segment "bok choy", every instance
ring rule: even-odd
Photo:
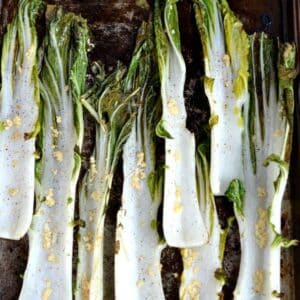
[[[85,88],[87,61],[88,28],[85,20],[71,13],[64,13],[60,9],[52,16],[45,41],[44,48],[44,55],[40,81],[43,104],[42,115],[43,119],[41,133],[39,139],[39,144],[41,148],[41,158],[38,163],[36,174],[36,193],[37,207],[29,234],[30,240],[30,247],[28,263],[25,274],[20,299],[72,299],[72,265],[73,243],[73,228],[76,186],[81,164],[79,152],[81,148],[83,127],[82,110],[80,98]]]
[[[159,0],[155,1],[155,29],[157,54],[161,84],[161,93],[163,108],[163,113],[162,118],[157,127],[157,134],[161,137],[165,138],[165,165],[163,216],[163,228],[165,239],[170,246],[183,247],[190,247],[199,246],[207,242],[208,234],[201,215],[197,198],[196,184],[195,143],[195,137],[186,127],[186,120],[187,116],[185,108],[184,95],[183,97],[186,69],[185,63],[181,53],[180,35],[179,31],[176,1],[172,0],[163,1],[165,4],[162,17],[162,11]]]
[[[243,106],[248,97],[249,40],[243,29],[242,23],[236,18],[225,0],[193,0],[197,24],[200,32],[203,48],[205,67],[205,91],[209,101],[211,113],[210,123],[211,129],[211,182],[212,190],[214,195],[223,195],[231,181],[236,178],[243,179],[242,154],[242,136],[244,129],[244,122],[242,114]]]
[[[131,100],[138,91],[128,89],[124,86],[125,79],[128,83],[133,79],[129,73],[125,78],[126,69],[119,63],[115,72],[106,77],[102,67],[98,68],[95,84],[82,99],[83,104],[97,121],[96,134],[96,142],[94,152],[90,160],[90,167],[84,178],[80,189],[79,200],[79,211],[81,220],[84,222],[85,226],[80,228],[78,239],[78,250],[77,283],[75,299],[103,299],[104,282],[103,273],[104,262],[103,259],[104,227],[105,215],[109,200],[113,177],[118,162],[124,145],[130,133],[136,112],[136,104]]]
[[[280,247],[288,247],[296,243],[296,241],[289,241],[281,235],[281,206],[288,177],[294,102],[293,87],[293,79],[296,73],[295,68],[296,55],[295,46],[291,44],[280,44],[278,51],[273,41],[263,33],[252,35],[251,40],[251,46],[250,69],[251,73],[249,85],[250,91],[250,99],[245,106],[244,117],[246,125],[244,145],[244,183],[237,179],[232,181],[226,193],[227,197],[235,203],[235,210],[238,221],[241,239],[241,262],[239,275],[235,293],[235,299],[276,299],[280,293]],[[278,60],[275,56],[279,52]]]
[[[0,238],[19,239],[28,231],[32,219],[34,199],[35,147],[36,135],[39,130],[39,108],[40,102],[37,63],[37,36],[35,25],[37,15],[43,4],[42,0],[20,0],[18,7],[17,14],[12,23],[8,25],[3,43],[1,63],[1,77],[2,81],[0,107],[0,164],[1,168],[0,179],[0,204],[1,208],[0,217]]]
[[[197,180],[197,189],[201,212],[206,226],[209,230],[209,239],[208,243],[200,247],[182,249],[181,252],[183,260],[183,272],[181,280],[180,293],[180,299],[185,300],[197,299],[208,300],[219,299],[219,294],[221,293],[225,278],[222,266],[227,230],[221,230],[218,220],[214,197],[211,190],[209,175],[209,164],[207,160],[208,148],[207,144],[201,144],[198,148],[196,152]]]
[[[132,79],[127,88],[134,89],[141,88],[137,96],[139,105],[137,115],[127,141],[124,147],[123,160],[124,181],[123,185],[122,206],[118,213],[116,241],[115,270],[115,291],[116,299],[124,299],[124,295],[129,299],[164,299],[160,270],[160,254],[164,245],[160,241],[157,229],[157,216],[162,197],[162,171],[156,166],[155,149],[155,128],[160,116],[160,104],[156,92],[158,85],[156,76],[155,61],[153,57],[153,45],[152,22],[143,24],[138,35],[138,41],[133,60],[128,71],[128,75],[132,73]],[[124,276],[129,269],[131,276]]]

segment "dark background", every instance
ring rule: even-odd
[[[131,56],[138,27],[149,16],[149,9],[138,4],[142,1],[134,0],[120,1],[114,0],[90,1],[68,0],[62,1],[48,0],[47,4],[58,4],[87,18],[93,35],[94,50],[90,54],[91,61],[100,59],[110,71],[119,59],[127,65]],[[194,22],[191,0],[183,0],[178,3],[183,50],[183,54],[187,65],[187,76],[185,92],[188,115],[188,128],[194,132],[198,141],[206,137],[206,126],[209,116],[209,108],[203,89],[201,78],[204,74],[202,62],[202,53],[199,35]],[[283,40],[299,39],[300,20],[299,15],[299,0],[230,0],[230,6],[239,16],[243,22],[248,33],[256,31],[265,31],[274,36],[278,36]],[[21,277],[25,270],[28,251],[28,240],[25,236],[23,240],[15,242],[0,239],[0,300],[12,300],[17,299],[22,283]],[[298,105],[296,105],[294,143],[291,165],[291,174],[286,196],[283,206],[282,225],[284,234],[300,239],[300,204],[298,200],[300,183],[299,152],[300,122]],[[112,281],[113,276],[114,230],[116,213],[120,204],[122,181],[121,162],[114,180],[113,191],[106,221],[107,234],[106,232],[105,261],[107,267],[107,281]],[[300,277],[296,271],[300,271],[300,251],[298,247],[288,250],[282,250],[282,278],[284,294],[284,299],[300,299]],[[182,264],[179,250],[172,248],[166,248],[162,254],[162,274],[166,298],[170,300],[178,300],[178,279],[182,269]],[[235,222],[230,231],[227,242],[224,265],[224,269],[228,277],[228,282],[221,296],[224,299],[231,299],[237,276],[240,256],[239,233]],[[5,31],[5,27],[14,13],[16,5],[16,0],[0,0],[0,37]],[[226,226],[226,218],[233,214],[232,207],[220,197],[216,199],[221,225]],[[87,118],[86,123],[86,136],[83,157],[88,158],[93,145],[93,125]],[[113,283],[106,286],[105,299],[113,300]],[[42,39],[44,28],[44,21],[42,17],[39,21],[39,33]],[[294,34],[293,28],[298,28]],[[84,166],[82,172],[86,171]]]

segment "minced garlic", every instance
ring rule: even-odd
[[[19,192],[19,189],[15,188],[10,188],[8,191],[9,195],[12,197],[16,196]]]
[[[224,63],[224,64],[226,67],[230,66],[230,56],[228,54],[224,54],[224,55],[222,59]]]
[[[173,115],[177,115],[179,113],[179,109],[176,101],[174,98],[170,98],[167,103],[167,105],[169,112]]]
[[[98,191],[94,191],[93,193],[92,191],[91,198],[96,201],[100,201],[101,199],[101,193]]]
[[[50,227],[48,223],[46,223],[44,227],[43,234],[43,248],[48,250],[49,249],[51,248],[55,240],[55,236],[53,232],[50,229]]]
[[[187,248],[181,250],[181,253],[185,268],[191,268],[192,266],[194,261],[196,260],[198,255],[197,252],[191,249]]]
[[[258,219],[255,225],[255,230],[256,242],[259,247],[261,249],[265,247],[267,243],[268,239],[267,227],[268,223],[268,214],[267,210],[263,208],[259,208],[258,211]]]
[[[181,201],[176,200],[174,204],[173,209],[174,213],[178,214],[182,213],[183,209],[183,207]]]
[[[266,198],[267,194],[266,189],[263,187],[258,187],[257,190],[258,197],[263,200],[264,199]]]
[[[60,151],[54,151],[53,154],[54,157],[57,161],[62,162],[64,158],[63,153]]]
[[[57,257],[53,254],[49,254],[51,255],[48,255],[48,261],[52,263],[57,264],[59,261]]]
[[[89,299],[90,295],[90,279],[86,276],[88,275],[84,274],[82,280],[82,285],[81,283],[82,290],[81,288],[82,292],[83,299]]]
[[[257,270],[254,275],[254,291],[257,293],[262,293],[263,291],[265,277],[264,272],[263,270]]]
[[[185,300],[199,300],[199,291],[201,287],[201,285],[199,281],[195,280],[193,280],[190,284],[185,287],[182,294],[182,299]]]
[[[146,175],[145,171],[146,165],[145,160],[145,156],[143,152],[139,152],[138,154],[137,152],[137,167],[134,171],[133,175],[131,177],[131,184],[132,188],[136,189],[140,189],[141,187],[141,181],[145,179],[146,179]]]
[[[61,116],[56,116],[56,121],[59,125],[62,121],[62,120]]]
[[[46,286],[43,291],[42,296],[42,300],[48,300],[52,294],[53,290],[51,287],[51,282],[52,281],[46,280]]]
[[[22,123],[22,120],[20,116],[15,116],[13,119],[13,123],[16,127],[20,127]]]
[[[55,201],[54,196],[53,189],[49,189],[47,192],[47,193],[45,197],[45,204],[49,207],[53,207],[55,205]]]
[[[145,283],[141,280],[138,280],[136,284],[137,288],[141,288],[144,284]]]

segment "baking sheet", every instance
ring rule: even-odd
[[[142,20],[148,19],[148,10],[137,0],[119,1],[115,0],[89,1],[54,1],[47,1],[48,4],[61,4],[67,9],[81,14],[88,19],[94,37],[95,49],[90,55],[91,60],[101,60],[109,69],[113,68],[118,60],[128,63],[130,59],[137,30]],[[203,69],[200,40],[194,21],[191,1],[183,0],[178,3],[183,47],[183,52],[187,65],[187,78],[185,91],[186,103],[189,119],[188,128],[196,134],[198,141],[205,135],[205,126],[209,118],[207,102],[200,79],[203,75]],[[274,36],[279,36],[285,39],[293,39],[293,12],[292,1],[258,0],[230,0],[230,6],[240,16],[248,33],[263,30]],[[0,299],[7,300],[17,299],[22,283],[22,275],[25,269],[28,250],[28,238],[16,242],[0,240]],[[300,204],[296,200],[300,190],[300,169],[298,160],[299,156],[298,136],[300,136],[299,127],[295,131],[295,139],[292,160],[291,178],[283,205],[283,232],[288,236],[292,236],[292,227],[294,227],[294,237],[300,238]],[[105,299],[113,299],[113,261],[115,216],[120,205],[122,174],[120,165],[114,180],[114,188],[110,206],[106,220],[106,229],[105,263],[107,267],[105,293]],[[174,300],[178,299],[179,276],[182,271],[182,263],[178,249],[168,248],[162,254],[162,270],[165,293],[167,299]],[[282,282],[285,300],[291,300],[300,299],[300,288],[295,290],[295,286],[300,286],[299,276],[294,271],[295,266],[300,271],[300,252],[297,248],[282,251]],[[231,299],[238,273],[240,250],[237,224],[235,223],[230,232],[227,243],[224,264],[224,268],[229,278],[228,282],[224,289],[224,299]],[[0,0],[1,11],[0,20],[0,35],[4,32],[5,25],[13,14],[16,0]],[[232,207],[220,197],[217,202],[221,225],[225,226],[225,221],[227,217],[233,214]],[[92,123],[87,119],[86,139],[83,156],[88,159],[93,143],[92,135],[94,131]],[[40,28],[41,36],[44,29]],[[293,2],[299,5],[299,0]],[[298,109],[296,115],[300,116]]]

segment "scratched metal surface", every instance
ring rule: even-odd
[[[128,64],[133,49],[136,32],[142,20],[147,19],[149,10],[141,5],[142,1],[136,0],[98,0],[48,0],[48,4],[59,4],[87,18],[93,34],[95,48],[90,55],[91,60],[100,60],[106,64],[108,69],[114,66],[118,59]],[[185,92],[187,109],[189,118],[187,127],[195,133],[198,141],[204,138],[206,134],[204,126],[207,122],[209,109],[200,79],[203,74],[203,69],[200,41],[193,17],[191,0],[180,0],[179,5],[180,24],[182,36],[183,52],[187,65],[187,78]],[[300,29],[299,16],[292,7],[292,1],[266,0],[230,0],[230,4],[232,8],[240,17],[244,23],[246,30],[250,33],[264,30],[274,36],[279,36],[283,39],[293,39],[293,27]],[[28,238],[16,242],[0,240],[0,300],[17,300],[22,282],[21,275],[25,269],[28,250]],[[283,208],[283,230],[286,235],[291,236],[293,227],[295,237],[300,238],[300,202],[296,200],[299,193],[300,171],[298,159],[299,155],[298,137],[300,136],[300,127],[296,126],[290,183],[286,195]],[[121,163],[114,179],[114,189],[106,223],[106,236],[105,259],[106,271],[105,299],[113,300],[113,264],[115,216],[120,204],[122,181]],[[300,260],[299,249],[282,251],[282,282],[284,293],[284,299],[289,300],[300,299],[300,288],[296,289],[295,286],[300,286],[300,278],[294,270],[295,265],[299,271]],[[162,255],[162,271],[165,294],[168,300],[178,300],[178,276],[182,271],[182,264],[179,252],[175,249],[167,248]],[[232,294],[238,273],[240,250],[237,224],[234,224],[229,235],[226,248],[224,267],[229,279],[227,284],[224,288],[224,299],[232,299]],[[0,0],[0,36],[5,32],[5,26],[13,14],[16,0]],[[85,146],[83,154],[84,158],[88,158],[93,145],[93,124],[87,119]],[[232,208],[219,197],[217,203],[221,225],[225,225],[226,218],[233,214]],[[300,124],[300,112],[296,105],[297,124]],[[294,7],[299,6],[299,0],[294,0]],[[288,8],[282,6],[282,2],[287,2]],[[293,22],[293,11],[298,17],[294,17],[295,25]],[[44,31],[40,28],[41,37]]]

